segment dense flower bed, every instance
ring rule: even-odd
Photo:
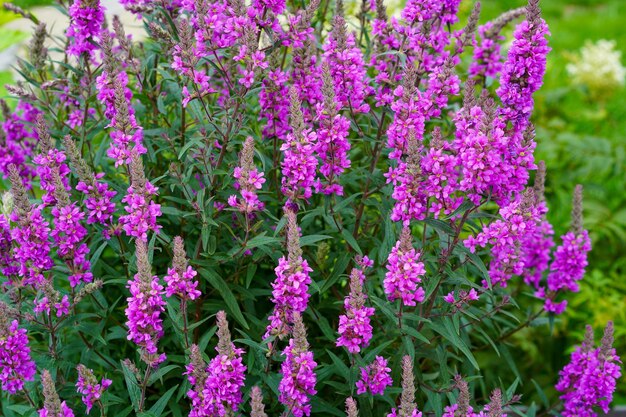
[[[6,6],[37,23],[28,58],[19,64],[23,82],[8,88],[18,99],[14,107],[3,101],[0,170],[11,189],[4,194],[0,219],[0,383],[4,415],[74,416],[97,410],[103,415],[177,416],[358,415],[476,417],[529,416],[559,410],[565,416],[592,416],[607,411],[621,373],[610,321],[597,348],[591,330],[554,382],[558,394],[547,397],[533,379],[544,404],[518,405],[521,378],[508,348],[514,335],[530,326],[552,323],[567,307],[567,294],[579,290],[591,245],[582,217],[582,187],[573,187],[572,229],[555,241],[544,198],[545,164],[534,161],[533,94],[543,85],[549,32],[536,0],[479,27],[478,3],[463,27],[458,18],[460,1],[409,0],[398,19],[388,17],[383,0],[364,1],[357,16],[345,16],[343,4],[313,0],[307,5],[281,1],[125,0],[123,4],[144,22],[149,38],[135,43],[116,18],[108,21],[98,0],[76,0],[65,6],[71,21],[63,39],[52,46],[45,23],[14,6]],[[502,53],[503,27],[516,24],[507,54]],[[504,359],[504,368],[482,354],[487,350]]]

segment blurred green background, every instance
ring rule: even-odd
[[[550,209],[548,218],[554,226],[557,238],[568,230],[570,219],[571,197],[574,186],[579,183],[585,187],[585,225],[590,231],[593,243],[587,276],[581,283],[581,292],[571,296],[566,314],[555,319],[553,327],[544,325],[526,329],[518,334],[511,349],[524,381],[533,378],[543,387],[554,386],[556,372],[566,363],[570,349],[582,340],[585,324],[593,324],[598,338],[607,321],[615,320],[616,346],[622,357],[626,356],[626,188],[626,104],[623,73],[620,80],[601,74],[608,68],[623,68],[624,59],[602,51],[587,65],[591,70],[585,82],[579,82],[567,70],[568,65],[580,60],[580,51],[586,42],[615,41],[615,50],[623,52],[626,47],[626,0],[542,0],[541,6],[552,33],[550,44],[553,50],[549,56],[545,85],[536,95],[536,108],[534,119],[537,129],[537,160],[545,160],[548,168],[546,195]],[[508,10],[525,5],[525,0],[482,0],[481,24]],[[24,39],[27,35],[1,26],[15,16],[1,10],[0,15],[0,51]],[[626,380],[621,379],[615,404],[626,404]],[[52,3],[48,0],[16,0],[16,4],[26,7]],[[468,16],[474,0],[462,0],[463,21]],[[533,385],[526,381],[520,389],[527,395],[535,397]],[[389,0],[390,12],[398,11],[404,0]],[[12,80],[10,72],[0,72],[0,86]],[[493,353],[482,352],[482,361],[499,361]],[[513,29],[511,25],[505,32],[509,40]],[[0,87],[0,97],[5,94]],[[551,332],[553,337],[545,337]]]

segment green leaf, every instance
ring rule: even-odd
[[[430,344],[430,341],[424,336],[419,332],[417,330],[410,326],[403,326],[402,331],[409,335],[414,337],[419,340],[427,344]]]
[[[249,329],[249,326],[242,313],[235,297],[229,286],[218,274],[211,270],[201,268],[197,271],[220,293],[229,311],[234,317],[245,329]]]
[[[125,379],[129,396],[135,412],[139,412],[139,403],[141,395],[141,391],[139,386],[135,374],[125,365],[124,361],[120,361]]]
[[[177,384],[160,397],[158,401],[152,406],[148,412],[151,413],[157,417],[161,415],[173,393],[177,389],[179,385]]]
[[[7,408],[13,411],[14,411],[20,415],[24,415],[29,412],[33,411],[32,407],[24,405],[8,405]]]
[[[396,341],[393,340],[389,340],[387,341],[379,344],[374,348],[368,351],[368,353],[364,356],[363,360],[367,363],[371,362],[378,355],[386,348],[390,345]]]
[[[546,409],[550,407],[550,403],[542,388],[536,380],[532,379],[531,380],[531,381],[534,385],[539,396],[543,404]]]
[[[444,320],[445,327],[440,324],[435,322],[428,324],[433,330],[441,335],[467,358],[475,369],[479,371],[479,366],[475,358],[465,342],[461,338],[458,334],[453,328],[451,320]]]
[[[269,245],[281,242],[283,239],[277,237],[267,236],[265,231],[259,235],[255,236],[246,243],[246,248],[250,249],[255,248],[260,246]]]
[[[360,255],[363,255],[363,253],[355,238],[353,236],[348,230],[344,228],[341,233],[344,238],[350,247],[356,252]]]
[[[447,223],[441,220],[437,219],[428,219],[428,218],[424,220],[425,223],[436,230],[441,232],[449,236],[454,236],[456,233],[454,229]]]
[[[332,239],[332,236],[324,235],[307,235],[309,236],[304,236],[300,238],[300,246],[302,247],[311,245],[319,241],[328,239]]]
[[[327,348],[326,351],[331,358],[333,362],[334,366],[334,371],[339,375],[340,375],[348,382],[350,378],[350,370],[348,366],[338,357],[329,350]]]
[[[180,366],[176,365],[168,365],[166,366],[160,367],[158,370],[151,375],[148,381],[148,385],[151,385],[171,371],[180,368]]]

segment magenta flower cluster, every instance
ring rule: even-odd
[[[132,341],[139,346],[152,365],[157,365],[165,360],[165,354],[158,355],[157,343],[159,339],[163,334],[163,321],[161,314],[164,312],[166,303],[163,299],[163,286],[159,283],[158,276],[148,277],[143,276],[138,272],[133,279],[128,281],[128,286],[131,296],[127,298],[128,305],[125,311],[128,320],[126,324],[128,327],[128,339]]]
[[[87,224],[92,224],[96,223],[109,227],[113,220],[113,216],[116,210],[115,203],[111,200],[117,193],[111,189],[106,182],[99,181],[104,177],[104,173],[95,174],[92,183],[86,183],[80,180],[75,189],[83,193],[88,197],[85,200],[85,206],[87,210]]]
[[[569,232],[562,237],[563,242],[556,250],[554,254],[554,259],[550,267],[550,271],[547,278],[547,288],[549,292],[555,294],[558,292],[566,291],[579,292],[579,287],[578,282],[583,278],[587,264],[587,254],[591,249],[591,242],[587,231],[583,230],[578,236],[573,232]],[[567,300],[564,300],[559,303],[554,302],[552,297],[546,300],[546,310],[554,312],[558,314],[562,313],[567,304]]]
[[[147,241],[149,231],[158,232],[161,227],[157,222],[157,218],[161,215],[161,206],[153,201],[152,197],[157,195],[158,188],[154,186],[148,181],[146,181],[144,187],[139,187],[136,183],[127,188],[127,193],[122,200],[125,205],[124,209],[127,214],[120,216],[119,221],[127,235],[143,241]]]
[[[568,417],[593,417],[597,415],[594,408],[598,407],[605,413],[609,413],[609,405],[612,400],[616,385],[621,375],[620,358],[612,347],[613,335],[612,323],[608,324],[600,347],[593,347],[593,331],[588,327],[586,339],[584,343],[572,352],[570,363],[566,365],[560,373],[560,377],[555,389],[563,393],[561,397],[564,403],[564,409],[563,416]]]
[[[11,233],[11,237],[14,243],[13,259],[18,264],[18,275],[22,280],[21,284],[39,286],[45,281],[44,272],[52,268],[54,263],[50,255],[50,243],[48,239],[51,230],[48,223],[42,214],[43,207],[33,207],[32,210],[21,218],[14,213],[12,220],[19,222],[19,227],[12,228]]]
[[[240,356],[243,350],[235,348],[234,352],[236,356],[230,359],[227,355],[218,355],[211,361],[206,369],[206,378],[202,386],[197,386],[198,382],[192,375],[194,370],[191,364],[187,364],[187,372],[190,383],[196,390],[192,389],[188,393],[192,403],[191,417],[196,417],[225,416],[228,409],[236,411],[238,406],[242,401],[241,389],[244,385],[245,373],[246,368],[242,363],[242,359]]]
[[[25,381],[33,381],[37,367],[31,357],[31,352],[26,330],[19,328],[18,320],[13,320],[4,324],[0,321],[0,364],[0,387],[9,393],[14,394],[23,389]]]
[[[422,279],[426,272],[424,265],[420,260],[420,254],[412,245],[410,230],[405,228],[400,239],[392,249],[387,260],[386,270],[387,270],[383,284],[385,293],[390,301],[400,299],[403,306],[414,306],[424,300],[425,294],[424,288],[420,286]]]
[[[112,384],[112,380],[104,378],[99,382],[93,373],[93,371],[79,364],[78,371],[79,376],[76,383],[77,392],[82,395],[82,400],[86,407],[87,414],[89,414],[94,404],[100,400],[105,390]]]
[[[381,356],[376,356],[372,363],[360,369],[360,379],[356,382],[357,394],[362,394],[369,391],[372,395],[383,395],[386,388],[392,385],[393,381],[390,375],[391,373],[391,368],[389,368],[387,360]]]
[[[66,401],[64,401],[59,404],[61,405],[57,413],[54,409],[49,409],[45,407],[39,410],[38,409],[39,417],[74,417],[74,413],[72,409],[67,405]]]
[[[283,335],[289,332],[290,327],[290,323],[293,323],[293,313],[301,313],[305,311],[309,300],[308,287],[311,282],[310,274],[313,270],[309,266],[307,261],[303,259],[294,261],[290,261],[284,257],[280,257],[278,266],[275,269],[276,279],[272,284],[272,301],[275,305],[273,313],[269,317],[270,323],[267,328],[265,337],[272,335]]]
[[[71,40],[70,46],[68,48],[68,54],[78,57],[85,54],[90,58],[97,48],[96,41],[104,21],[104,12],[99,0],[74,0],[74,3],[70,6],[69,11],[71,22],[66,34]]]
[[[311,409],[310,400],[309,396],[316,394],[315,386],[317,380],[314,369],[318,364],[314,361],[313,352],[304,347],[295,339],[290,339],[289,344],[284,350],[285,359],[281,366],[281,372],[282,378],[279,384],[279,401],[296,417],[309,416]]]
[[[370,317],[374,315],[375,311],[374,307],[366,307],[365,304],[367,297],[363,292],[363,287],[365,279],[365,275],[361,269],[355,268],[351,272],[350,287],[350,294],[345,298],[344,302],[345,314],[339,316],[339,324],[338,331],[340,336],[337,340],[337,346],[344,346],[351,353],[358,353],[363,348],[368,345],[372,337],[373,328],[370,322]]]
[[[315,155],[318,137],[316,133],[310,129],[306,129],[300,132],[292,132],[287,135],[284,142],[279,149],[283,152],[282,169],[282,185],[281,190],[292,201],[296,201],[299,199],[309,199],[312,195],[318,161]]]

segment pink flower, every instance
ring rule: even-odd
[[[424,289],[420,286],[421,278],[426,272],[423,263],[419,261],[420,253],[413,248],[411,240],[410,228],[405,227],[400,238],[392,250],[388,257],[387,264],[387,271],[384,281],[384,289],[390,302],[400,298],[403,305],[410,306],[415,306],[417,302],[423,302],[425,294]]]
[[[28,339],[25,329],[19,329],[17,319],[9,322],[0,317],[0,387],[9,393],[14,394],[23,389],[25,381],[33,381],[36,369],[35,363],[32,361],[28,344]]]
[[[81,394],[83,403],[86,405],[86,412],[89,413],[95,402],[100,400],[105,390],[112,384],[112,380],[103,378],[99,384],[92,370],[85,367],[85,366],[81,364],[77,366],[79,376],[76,384],[77,392]]]
[[[380,356],[376,356],[375,360],[364,368],[360,368],[361,379],[356,382],[357,394],[362,394],[368,391],[372,393],[372,395],[383,395],[386,387],[391,386],[393,382],[391,376],[390,377],[391,370],[388,366],[386,359]]]

